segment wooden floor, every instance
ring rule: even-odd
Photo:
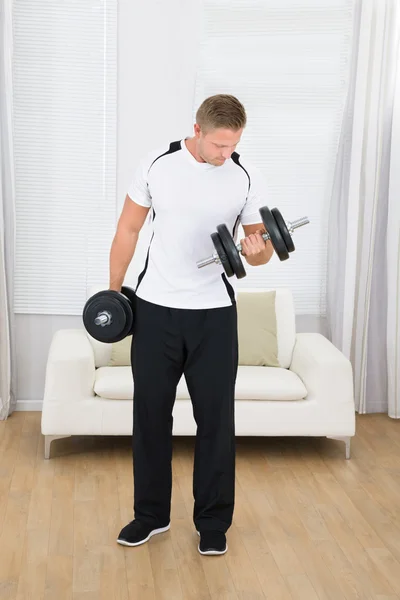
[[[358,416],[351,461],[344,460],[344,444],[333,440],[292,438],[237,438],[237,478],[234,523],[228,533],[228,554],[218,557],[203,557],[197,551],[198,537],[192,524],[192,464],[193,440],[178,438],[174,440],[173,487],[171,530],[138,548],[125,548],[115,542],[121,527],[132,519],[132,464],[129,438],[70,438],[53,442],[51,460],[43,460],[44,443],[40,431],[40,413],[17,412],[0,425],[0,600],[121,600],[260,599],[283,600],[400,599],[400,423],[382,415]]]

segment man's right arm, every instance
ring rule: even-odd
[[[124,206],[119,219],[116,232],[111,247],[109,268],[110,266],[110,279],[109,288],[112,290],[120,291],[123,284],[124,278],[135,251],[140,231],[145,221],[150,208],[137,204],[127,195],[125,199]]]

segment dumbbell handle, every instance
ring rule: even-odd
[[[103,311],[99,313],[98,314],[94,320],[95,325],[102,326],[108,325],[111,324],[112,320],[112,315],[107,311]]]
[[[306,217],[302,217],[290,223],[287,223],[287,227],[290,234],[296,229],[300,227],[309,223],[309,219]],[[264,241],[270,240],[270,236],[267,232],[261,235]],[[242,248],[241,244],[238,244],[236,247],[239,252],[241,252]]]
[[[309,223],[308,217],[302,217],[292,222],[287,222],[287,227],[290,234],[296,229]],[[205,259],[198,261],[197,265],[199,269],[215,262],[217,262],[218,258],[216,254],[213,255]],[[262,235],[263,240],[266,241],[270,239],[270,235],[267,232]],[[242,245],[238,244],[236,247],[239,252],[243,251],[242,250]]]

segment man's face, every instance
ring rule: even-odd
[[[195,132],[197,143],[197,149],[199,154],[203,161],[216,166],[220,166],[224,164],[226,160],[230,158],[241,138],[243,132],[243,128],[236,131],[220,128],[203,132],[196,123],[195,128]]]

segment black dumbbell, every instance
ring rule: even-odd
[[[309,223],[309,219],[305,217],[300,218],[290,223],[285,222],[278,208],[269,209],[266,205],[260,209],[261,219],[266,229],[266,233],[262,234],[264,241],[270,240],[279,259],[282,261],[289,259],[289,254],[295,250],[295,247],[291,235],[294,230]],[[226,225],[222,224],[217,226],[217,231],[210,235],[216,251],[212,256],[197,262],[198,269],[213,263],[221,264],[223,267],[227,276],[230,277],[235,275],[239,280],[247,275],[240,256],[242,249],[241,244],[236,245],[234,240]]]
[[[133,333],[134,311],[134,307],[135,293],[131,288],[123,286],[120,292],[109,290],[100,291],[89,298],[85,304],[83,312],[83,322],[86,330],[92,337],[101,342],[110,343],[114,343],[120,341]]]

